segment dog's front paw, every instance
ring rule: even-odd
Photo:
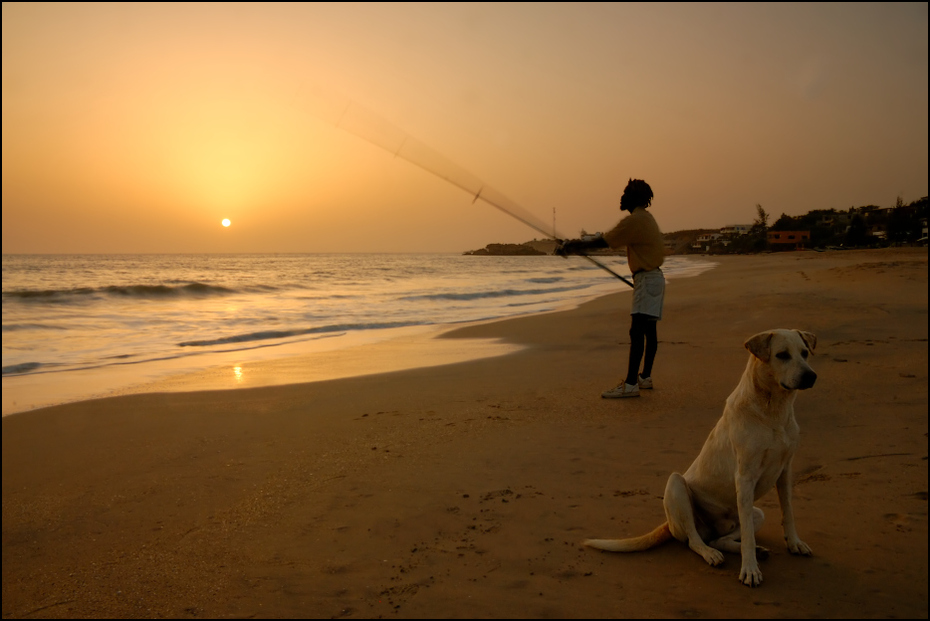
[[[799,539],[795,539],[795,540],[787,542],[787,546],[790,553],[797,555],[811,556],[812,552],[811,548],[805,543]]]
[[[741,569],[739,578],[742,583],[748,586],[753,587],[761,585],[762,581],[762,573],[756,562],[751,563],[744,563]]]
[[[705,549],[698,552],[710,566],[718,566],[724,562],[724,555],[719,551],[713,548],[707,547]]]

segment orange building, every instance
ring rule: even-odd
[[[804,249],[810,241],[810,231],[768,231],[767,236],[768,244],[776,249],[788,249],[789,244],[797,250]]]

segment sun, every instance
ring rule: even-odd
[[[231,221],[228,219],[223,219],[222,221],[222,225],[225,227],[229,227],[231,225]]]

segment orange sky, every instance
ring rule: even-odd
[[[494,242],[522,242],[539,234],[441,180],[310,114],[304,94],[318,88],[350,98],[385,118],[548,223],[556,207],[558,229],[567,235],[607,229],[619,219],[618,200],[628,177],[645,178],[655,190],[654,213],[664,231],[752,222],[757,202],[773,215],[806,213],[809,209],[907,202],[928,194],[928,4],[728,5],[474,4],[3,4],[3,252],[460,252]]]

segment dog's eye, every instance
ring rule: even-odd
[[[781,360],[790,360],[791,356],[789,352],[785,351],[776,354],[776,358],[780,359]]]
[[[806,359],[806,357],[807,359],[809,354],[808,350],[803,350],[801,353],[802,357]]]

